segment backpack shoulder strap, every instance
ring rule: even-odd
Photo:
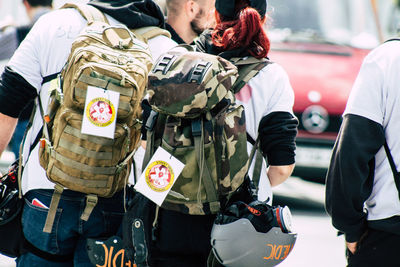
[[[265,59],[258,59],[253,57],[249,57],[247,58],[231,58],[230,60],[238,69],[239,75],[236,81],[232,87],[231,90],[235,93],[239,92],[249,80],[258,74],[260,70],[264,68],[266,66],[271,63],[270,61],[264,58]]]
[[[131,29],[132,32],[136,35],[138,35],[147,43],[149,39],[156,37],[156,36],[163,35],[169,38],[171,38],[171,34],[166,30],[156,26],[145,26],[147,27],[143,27],[135,29]]]
[[[400,200],[400,177],[395,165],[393,157],[391,153],[388,145],[386,139],[385,141],[384,148],[392,171],[396,187],[398,191],[399,197]]]
[[[108,20],[102,12],[93,6],[85,4],[73,3],[66,3],[61,7],[62,9],[67,8],[73,8],[79,11],[79,12],[88,22],[88,24],[92,24],[94,21],[98,21],[103,22],[109,24]]]
[[[253,147],[250,153],[248,161],[249,168],[253,161],[254,159],[254,165],[252,177],[252,183],[254,184],[255,188],[255,192],[258,193],[259,187],[259,183],[261,175],[263,156],[259,146],[260,142],[259,136],[258,135],[256,140],[254,140],[247,132],[247,141],[251,143]]]

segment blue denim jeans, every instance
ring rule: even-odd
[[[36,206],[32,204],[32,200],[37,199],[49,208],[53,190],[47,189],[36,189],[30,191],[25,194],[25,203],[22,216],[23,231],[26,239],[35,247],[43,251],[56,255],[73,255],[69,261],[65,262],[53,262],[40,257],[30,252],[24,254],[17,259],[17,266],[41,267],[88,266],[93,266],[90,262],[86,250],[86,238],[106,238],[115,235],[121,224],[124,211],[124,196],[123,191],[116,194],[111,198],[99,198],[98,202],[91,214],[88,221],[81,220],[80,217],[86,205],[86,199],[84,194],[67,190],[64,191],[61,197],[51,234],[43,232],[43,228],[47,217],[48,209]]]

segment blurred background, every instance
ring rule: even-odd
[[[331,150],[334,144],[348,96],[363,59],[368,52],[386,40],[397,36],[400,24],[400,14],[397,0],[390,0],[268,0],[268,20],[265,26],[271,40],[271,50],[269,58],[283,66],[288,74],[295,93],[294,112],[300,122],[297,140],[296,167],[292,177],[274,189],[274,204],[290,206],[293,217],[293,224],[298,233],[297,242],[291,254],[280,266],[306,267],[334,267],[347,265],[344,255],[345,248],[343,236],[337,236],[337,232],[332,226],[324,208],[324,185],[326,171],[329,163]],[[0,25],[9,24],[20,25],[30,22],[21,1],[0,0]],[[12,152],[6,151],[0,158],[0,170],[4,172],[15,157]],[[14,266],[13,259],[0,256],[0,266]],[[54,0],[54,6],[57,8],[68,1]],[[0,71],[8,61],[3,59],[0,63]],[[164,10],[164,0],[157,0]],[[88,2],[82,0],[74,2]]]

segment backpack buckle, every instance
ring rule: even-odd
[[[191,125],[192,133],[193,137],[196,137],[201,136],[202,130],[202,126],[201,119],[196,119],[192,121]]]
[[[199,61],[201,62],[196,63],[188,77],[188,82],[197,82],[197,84],[201,84],[202,81],[208,69],[211,65],[211,63],[209,62]]]
[[[167,54],[162,57],[162,58],[158,60],[153,69],[153,72],[156,73],[157,71],[161,71],[164,76],[168,71],[172,64],[176,59],[176,57],[175,55]]]

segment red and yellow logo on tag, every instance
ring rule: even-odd
[[[171,166],[166,162],[161,160],[159,160],[152,162],[147,168],[145,174],[145,179],[148,186],[153,190],[157,192],[163,192],[168,190],[172,185],[174,181],[174,174]]]
[[[111,124],[115,119],[116,114],[114,106],[111,101],[105,98],[101,97],[97,97],[97,98],[92,99],[87,106],[86,113],[88,118],[90,122],[96,126],[101,127],[105,127]]]

